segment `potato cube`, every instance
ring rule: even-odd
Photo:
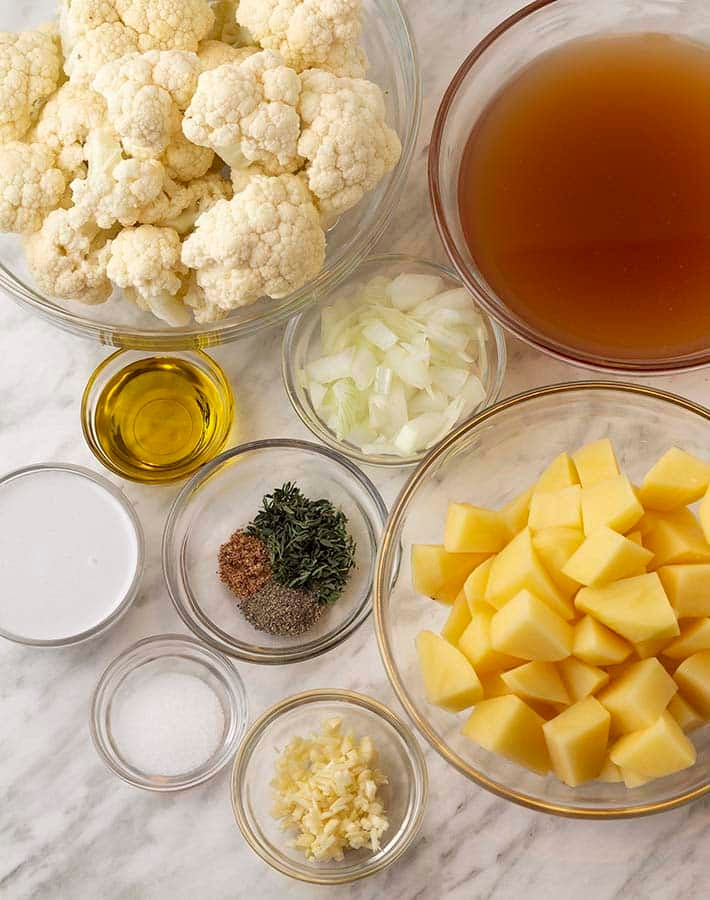
[[[594,666],[604,666],[622,663],[632,654],[632,647],[615,633],[590,616],[585,616],[574,626],[573,655],[587,663]]]
[[[558,663],[559,670],[572,702],[576,702],[594,694],[609,682],[609,674],[602,669],[588,664],[570,655],[570,657]]]
[[[561,453],[549,464],[540,477],[534,487],[534,492],[542,491],[545,492],[558,490],[571,485],[579,484],[579,478],[574,464],[571,457],[566,453]]]
[[[680,636],[670,643],[663,651],[664,655],[673,659],[685,659],[701,651],[710,650],[710,616],[690,621],[681,628]]]
[[[608,437],[586,445],[571,455],[582,486],[587,487],[612,478],[619,474],[619,467],[612,444]]]
[[[671,714],[666,711],[661,714],[651,725],[620,738],[611,748],[609,753],[610,759],[624,770],[628,769],[640,775],[651,778],[663,777],[694,765],[696,758],[695,748]]]
[[[584,539],[583,533],[578,529],[563,527],[550,527],[535,532],[532,537],[533,547],[549,576],[565,598],[570,599],[580,587],[579,583],[562,572],[563,567],[571,556],[578,548]]]
[[[607,756],[601,771],[597,777],[597,780],[607,783],[618,783],[623,781],[623,776],[620,768],[614,763]]]
[[[671,698],[678,690],[674,681],[657,659],[651,658],[633,664],[617,679],[597,696],[599,700],[611,714],[613,733],[628,733],[642,729],[652,724],[666,708]],[[624,765],[612,757],[613,761],[622,766]]]
[[[463,588],[471,612],[473,613],[475,605],[485,601],[485,594],[491,566],[495,557],[490,557],[477,566],[467,578]],[[486,603],[487,607],[491,605]]]
[[[647,784],[654,779],[634,772],[628,769],[620,769],[626,789],[633,789]]]
[[[484,599],[497,609],[501,608],[522,590],[528,590],[535,594],[566,620],[574,617],[574,608],[571,602],[564,597],[548,575],[534,550],[530,529],[525,528],[495,557],[490,570]]]
[[[554,771],[558,778],[568,785],[573,787],[598,777],[604,765],[610,726],[610,714],[594,697],[588,697],[574,704],[557,716],[542,726],[543,732]]]
[[[531,500],[528,524],[529,528],[534,531],[551,527],[563,527],[581,529],[582,524],[581,511],[581,489],[579,485],[573,485],[551,492],[535,491]]]
[[[693,511],[686,507],[682,507],[670,512],[661,512],[650,510],[646,510],[644,514],[635,527],[641,534],[645,544],[645,538],[657,527],[660,522],[667,521],[686,526],[692,529],[698,523]]]
[[[549,703],[569,704],[570,698],[560,675],[554,663],[536,661],[523,664],[502,673],[501,678],[511,691],[526,701],[537,701]]]
[[[687,564],[681,565],[662,566],[657,571],[665,590],[678,618],[692,618],[710,616],[710,564]]]
[[[643,516],[644,511],[628,478],[624,475],[617,476],[581,489],[581,501],[583,524],[585,535],[589,535],[600,527],[605,526],[622,533],[629,531]]]
[[[513,667],[520,664],[520,659],[504,653],[499,652],[493,648],[491,638],[491,623],[496,610],[489,611],[479,610],[473,613],[470,623],[462,634],[458,642],[459,649],[474,667],[478,674],[490,673]]]
[[[710,563],[710,545],[705,539],[702,529],[695,518],[690,521],[684,513],[680,517],[674,513],[668,513],[659,518],[655,526],[644,538],[644,545],[655,555],[650,569],[669,565]]]
[[[684,732],[688,733],[704,725],[705,721],[701,715],[695,711],[689,703],[684,699],[680,693],[676,693],[672,698],[668,705],[667,710],[675,719]]]
[[[511,694],[482,701],[475,708],[460,732],[491,752],[496,752],[517,763],[540,774],[546,774],[550,768],[550,761],[542,729],[545,720],[517,696]]]
[[[675,614],[664,591],[659,578],[654,572],[617,581],[601,587],[587,587],[580,589],[575,599],[576,608],[591,615],[620,635],[633,643],[679,635],[679,628]]]
[[[491,640],[493,648],[501,652],[527,660],[556,661],[563,659],[571,654],[573,631],[570,625],[566,622],[545,603],[527,590],[522,590],[493,616],[491,624]]]
[[[444,534],[444,547],[447,552],[462,553],[494,553],[501,549],[510,540],[510,534],[504,519],[497,512],[477,507],[467,503],[451,503],[448,508]]]
[[[416,591],[441,602],[453,604],[470,572],[486,558],[485,554],[447,553],[443,545],[413,544],[411,551],[412,582]]]
[[[710,720],[710,651],[705,650],[697,653],[683,661],[676,669],[673,677],[684,699],[705,719]]]
[[[459,639],[471,620],[471,615],[465,595],[462,591],[454,602],[448,617],[441,631],[441,634],[450,644],[457,645]]]
[[[655,639],[634,643],[633,648],[638,659],[645,659],[658,656],[672,642],[673,638],[662,638],[660,639]]]
[[[710,544],[710,489],[709,487],[698,508],[698,513],[700,524],[704,534],[705,540]]]
[[[496,697],[508,695],[513,693],[502,677],[502,672],[497,671],[488,673],[480,673],[480,679],[484,693],[484,699],[490,699]]]
[[[589,586],[603,584],[644,573],[648,562],[652,559],[652,553],[610,528],[603,526],[588,536],[564,566],[563,573],[581,584]]]
[[[639,498],[645,508],[662,511],[670,511],[697,501],[704,495],[710,484],[710,464],[676,447],[672,447],[657,461],[644,478],[639,491]]]
[[[426,629],[418,634],[416,640],[416,647],[426,694],[429,702],[450,711],[457,712],[472,706],[483,697],[483,690],[476,673],[471,665],[461,652],[442,637]]]
[[[527,526],[531,499],[534,490],[534,486],[532,486],[515,497],[501,508],[499,512],[501,516],[506,523],[511,534],[514,535],[518,533]]]

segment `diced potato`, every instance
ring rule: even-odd
[[[632,647],[615,633],[590,616],[584,616],[574,627],[573,652],[574,656],[593,666],[604,666],[622,663],[631,655]]]
[[[606,526],[623,534],[633,528],[643,515],[644,511],[628,478],[624,475],[618,475],[614,477],[587,487],[582,488],[581,501],[583,524],[585,535],[589,535],[602,526]]]
[[[531,500],[528,525],[531,530],[536,531],[544,528],[557,527],[563,527],[581,529],[582,524],[581,513],[581,489],[579,485],[572,485],[555,491],[543,492],[536,489]]]
[[[574,602],[578,609],[593,616],[618,634],[634,643],[679,635],[679,628],[675,614],[664,591],[659,577],[654,573],[623,579],[601,587],[586,587],[579,590]]]
[[[524,664],[502,673],[501,678],[510,689],[514,693],[526,701],[539,701],[549,703],[569,704],[570,698],[560,675],[554,663],[537,661]]]
[[[610,714],[594,697],[588,697],[574,704],[556,717],[545,723],[542,727],[553,768],[557,777],[569,786],[573,787],[598,777],[604,765],[610,726]]]
[[[705,650],[697,653],[683,661],[676,670],[673,677],[684,699],[705,719],[710,720],[710,651]]]
[[[547,467],[538,480],[534,487],[534,492],[542,491],[545,492],[558,490],[571,485],[579,484],[579,478],[574,464],[571,457],[566,453],[561,453]]]
[[[651,725],[667,707],[668,703],[677,690],[676,684],[657,659],[651,658],[632,664],[628,670],[597,696],[599,700],[611,714],[613,734],[633,732]],[[624,765],[612,757],[613,761],[622,766]]]
[[[630,532],[626,535],[627,539],[633,542],[642,547],[643,547],[643,540],[642,535],[640,530],[635,530]]]
[[[502,672],[498,671],[489,673],[481,673],[480,678],[484,693],[484,699],[490,699],[495,697],[504,696],[512,693],[509,687],[502,678]]]
[[[500,754],[513,761],[540,774],[546,774],[550,768],[550,761],[542,729],[544,719],[517,696],[511,694],[482,701],[475,708],[460,732],[486,749]]]
[[[710,564],[687,564],[681,565],[662,566],[657,571],[665,590],[678,618],[692,618],[710,616]]]
[[[610,528],[604,526],[587,536],[582,544],[563,567],[563,573],[583,585],[599,585],[644,573],[648,562],[652,559],[652,553]]]
[[[706,617],[689,621],[681,630],[680,636],[670,643],[663,651],[664,655],[673,659],[685,659],[701,651],[710,650],[710,617]]]
[[[521,530],[527,526],[528,520],[530,503],[534,488],[534,486],[532,486],[515,497],[501,508],[499,512],[501,516],[506,523],[512,535],[518,534]]]
[[[473,613],[475,605],[481,602],[485,602],[485,594],[491,566],[495,557],[490,557],[477,566],[467,578],[463,588],[471,612]]]
[[[483,697],[483,689],[476,673],[471,665],[461,652],[442,637],[426,629],[418,634],[416,640],[416,647],[426,694],[429,702],[450,711],[457,712],[474,705]]]
[[[657,520],[655,527],[644,537],[645,547],[654,553],[654,559],[650,568],[656,568],[669,565],[710,563],[710,544],[706,541],[702,530],[694,516],[691,522],[685,515],[678,516],[673,513],[667,513]]]
[[[658,656],[674,639],[668,638],[660,638],[634,643],[633,646],[636,656],[640,659],[645,659]]]
[[[656,463],[649,471],[642,482],[638,497],[645,508],[661,511],[670,511],[697,501],[705,494],[710,484],[710,464],[676,447],[672,447]]]
[[[498,610],[523,590],[531,591],[548,604],[550,608],[567,620],[574,617],[574,609],[572,603],[564,597],[548,575],[534,550],[530,530],[526,528],[517,535],[495,558],[490,570],[484,599]]]
[[[494,553],[501,549],[508,542],[510,535],[507,525],[499,513],[464,503],[451,503],[448,508],[444,534],[444,547],[447,552],[462,553]]]
[[[627,769],[620,769],[625,786],[629,789],[640,787],[647,784],[654,779],[646,776],[644,776]]]
[[[576,702],[594,694],[609,682],[609,674],[602,669],[588,664],[572,656],[571,656],[557,664],[571,701]]]
[[[571,654],[573,631],[570,625],[566,622],[545,603],[527,590],[522,590],[493,616],[491,624],[491,640],[493,648],[501,652],[527,660],[556,661],[563,659]]]
[[[601,770],[597,778],[597,780],[607,783],[618,783],[623,781],[623,776],[620,768],[607,757]]]
[[[491,638],[491,624],[495,611],[479,610],[473,613],[470,623],[462,634],[458,642],[459,649],[474,667],[479,675],[503,670],[520,664],[520,659],[504,653],[499,652],[493,648]]]
[[[572,457],[581,485],[587,487],[612,478],[619,474],[619,467],[612,444],[608,437],[586,445],[574,453]]]
[[[416,591],[441,602],[453,603],[461,590],[466,579],[473,569],[485,559],[487,555],[472,553],[447,553],[443,545],[413,544],[411,552],[412,581]]]
[[[697,520],[693,512],[685,506],[671,512],[664,513],[651,510],[646,510],[636,527],[644,539],[655,529],[660,522],[669,521],[692,528],[697,524]]]
[[[571,598],[579,588],[579,583],[562,572],[563,567],[571,556],[578,548],[584,539],[583,532],[579,529],[560,527],[550,527],[535,532],[532,537],[533,547],[545,569],[556,586],[566,599]]]
[[[450,643],[454,645],[458,644],[459,639],[471,621],[471,615],[465,595],[462,591],[454,602],[448,617],[441,631],[441,635]]]
[[[700,524],[704,534],[705,540],[710,544],[710,487],[701,502],[698,509],[698,513]]]
[[[650,726],[626,735],[619,739],[610,749],[609,758],[624,770],[630,770],[640,775],[650,778],[664,777],[694,765],[696,758],[695,748],[671,714],[666,711],[661,714]]]
[[[667,710],[675,719],[684,732],[688,733],[704,725],[705,721],[701,715],[695,711],[691,705],[684,699],[680,693],[676,693],[672,698],[668,705]]]

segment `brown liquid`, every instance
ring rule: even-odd
[[[710,48],[660,33],[575,40],[542,55],[504,88],[484,112],[472,132],[463,156],[459,184],[460,213],[466,241],[485,279],[509,308],[544,336],[576,348],[584,356],[622,361],[671,358],[710,347]]]

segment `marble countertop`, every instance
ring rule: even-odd
[[[159,559],[161,527],[176,489],[144,487],[124,484],[146,532],[148,563],[139,597],[125,618],[103,638],[74,649],[41,652],[0,641],[0,896],[6,900],[162,900],[341,896],[351,898],[511,898],[519,894],[552,900],[576,893],[588,900],[697,898],[710,896],[710,799],[651,819],[613,822],[575,822],[534,813],[502,801],[456,775],[426,746],[433,795],[419,839],[398,865],[363,883],[330,891],[291,883],[262,864],[243,842],[232,820],[226,770],[206,786],[175,796],[153,796],[127,787],[104,768],[91,747],[87,722],[88,702],[98,675],[117,653],[139,638],[160,632],[184,632],[162,582]],[[59,459],[98,468],[80,435],[79,402],[87,377],[108,351],[96,345],[61,333],[3,297],[0,301],[0,472],[35,462]],[[404,199],[381,249],[398,249],[445,261],[430,212],[424,173],[428,139],[438,99],[474,41],[521,4],[512,0],[404,0],[420,47],[425,94],[421,136]],[[248,690],[252,716],[297,688],[345,687],[371,694],[400,711],[381,666],[370,621],[337,652],[298,666],[263,670],[247,664],[237,664]],[[288,406],[279,378],[279,329],[245,342],[216,349],[213,353],[232,379],[238,397],[239,440],[280,436],[309,437]],[[584,379],[592,375],[545,358],[511,338],[504,395],[550,382]],[[705,403],[710,400],[710,370],[653,381],[656,385]],[[404,476],[370,471],[388,503],[395,497]]]

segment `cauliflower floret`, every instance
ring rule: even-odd
[[[284,66],[281,56],[273,51],[262,51],[239,63],[229,63],[200,75],[197,89],[183,119],[183,132],[188,139],[197,145],[210,147],[232,168],[246,168],[252,164],[259,164],[267,173],[275,175],[297,170],[302,162],[296,153],[301,121],[296,109],[300,92],[300,79],[294,71]]]
[[[123,229],[111,244],[107,273],[111,281],[123,290],[125,295],[140,308],[151,312],[157,317],[176,327],[186,325],[190,320],[190,313],[178,296],[182,286],[182,277],[188,273],[181,261],[181,240],[177,232],[171,228],[142,225],[135,228]]]
[[[107,63],[139,50],[137,34],[131,29],[127,29],[121,22],[103,24],[81,36],[73,46],[65,61],[64,70],[72,82],[87,86],[91,84],[97,72]]]
[[[258,47],[237,47],[218,40],[207,40],[200,43],[197,54],[200,61],[201,71],[209,71],[227,63],[239,63],[258,52]]]
[[[168,214],[159,220],[158,224],[172,228],[182,235],[187,234],[194,226],[199,216],[208,210],[219,200],[231,200],[233,196],[233,190],[231,182],[225,179],[219,173],[211,173],[201,178],[197,178],[188,185]]]
[[[240,0],[208,0],[215,17],[215,22],[207,40],[222,42],[236,47],[247,46],[253,43],[253,39],[249,32],[238,24],[236,20],[236,12]]]
[[[39,114],[45,101],[57,89],[60,79],[62,62],[58,42],[51,34],[40,31],[18,33],[0,32],[0,143],[18,140],[24,137]]]
[[[302,179],[294,174],[274,176],[255,175],[243,190],[230,201],[219,201],[198,218],[195,231],[183,244],[182,259],[184,264],[197,271],[197,283],[204,295],[192,296],[190,302],[196,305],[195,317],[198,322],[208,322],[222,317],[225,311],[253,303],[262,296],[281,298],[303,286],[321,270],[325,256],[325,234],[320,224],[318,212]]]
[[[57,153],[57,166],[67,174],[69,180],[85,176],[84,146],[91,130],[101,126],[106,115],[106,106],[101,96],[88,88],[68,81],[48,100],[31,135],[33,139],[45,144]]]
[[[241,0],[237,10],[237,20],[262,47],[280,51],[288,66],[300,72],[309,68],[322,67],[339,75],[362,77],[366,72],[367,58],[358,44],[362,28],[362,0]]]
[[[199,147],[187,140],[180,130],[172,138],[165,152],[160,158],[168,176],[173,179],[183,182],[190,182],[203,176],[210,170],[214,161],[214,154],[211,149]]]
[[[56,153],[44,144],[34,143],[11,142],[0,146],[0,231],[27,234],[40,229],[44,218],[61,204],[66,188],[66,179],[61,170],[56,167]]]
[[[171,142],[173,135],[180,132],[181,113],[187,106],[196,88],[200,68],[197,54],[180,51],[150,51],[143,54],[130,54],[103,66],[94,79],[93,88],[105,99],[111,124],[120,137],[126,153],[140,159],[156,159],[164,153]]]
[[[121,19],[125,25],[135,30],[139,35],[140,50],[159,49],[165,50],[177,49],[195,52],[200,41],[207,37],[214,25],[215,17],[207,0],[115,0],[115,4]]]
[[[39,231],[29,236],[25,243],[28,264],[41,291],[58,298],[75,300],[88,304],[104,303],[112,294],[112,286],[106,274],[109,252],[108,240],[110,236],[89,223],[78,229],[71,223],[69,211],[60,209],[50,213]]]
[[[401,144],[396,132],[385,123],[386,112],[383,94],[378,86],[366,80],[338,77],[329,72],[314,69],[301,74],[302,90],[298,109],[304,126],[298,145],[298,153],[308,160],[305,171],[310,189],[317,201],[326,222],[331,223],[339,216],[359,203],[366,191],[372,190],[383,177],[394,168],[401,154]]]

